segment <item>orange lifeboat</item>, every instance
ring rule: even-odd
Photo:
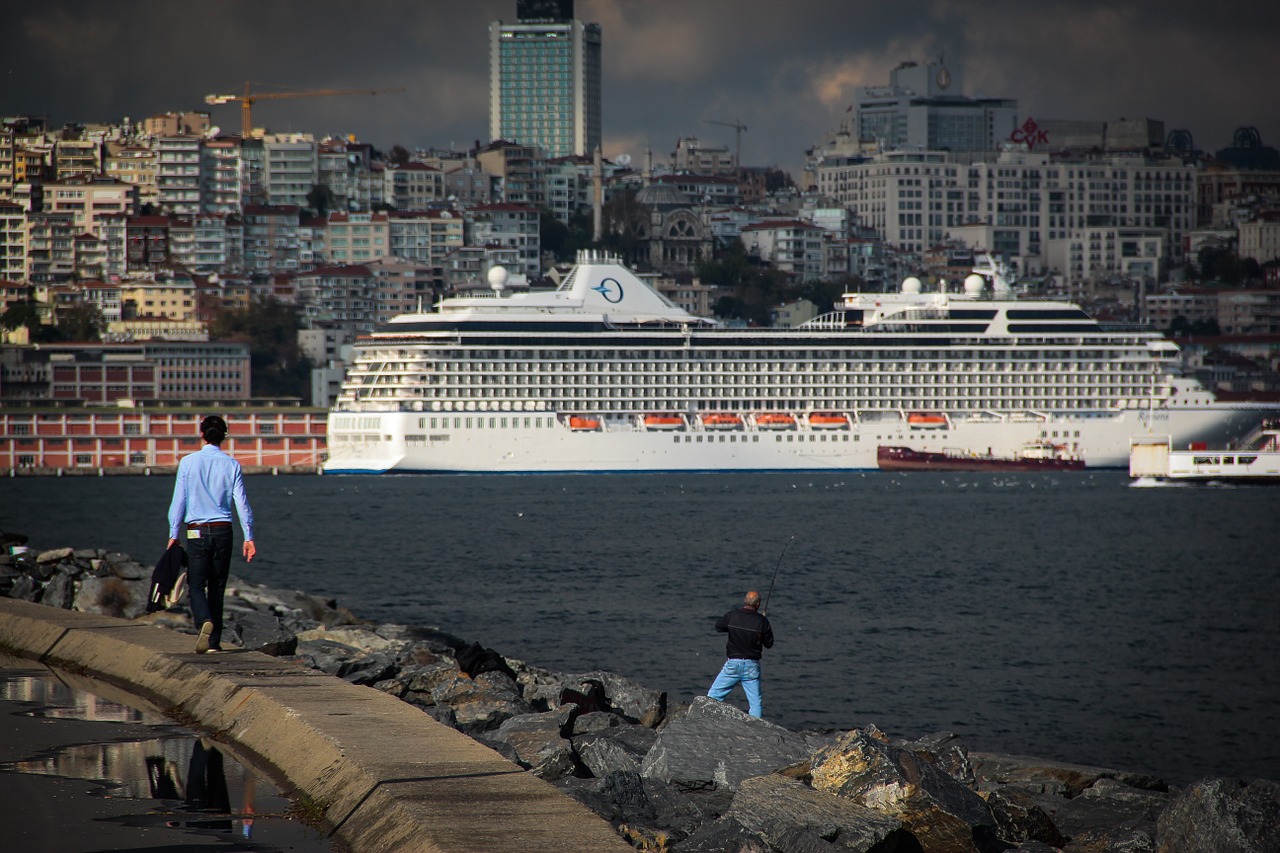
[[[642,421],[645,428],[649,430],[682,430],[685,426],[685,422],[682,416],[674,414],[651,413],[644,415]]]
[[[850,423],[848,415],[838,412],[815,412],[810,414],[809,419],[809,424],[812,429],[849,429]]]
[[[908,424],[911,428],[920,429],[944,429],[948,427],[948,423],[945,415],[937,412],[908,412],[906,418]]]
[[[785,413],[767,412],[755,415],[754,420],[758,429],[775,430],[790,430],[796,428],[796,419],[792,415]]]
[[[600,431],[601,425],[599,419],[595,418],[574,415],[569,417],[568,422],[570,431]]]
[[[702,423],[705,429],[712,430],[734,430],[741,429],[743,425],[742,419],[739,415],[732,413],[709,413],[701,416]]]

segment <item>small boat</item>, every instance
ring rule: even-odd
[[[906,418],[908,425],[914,429],[944,429],[948,427],[948,421],[944,414],[937,412],[913,412],[907,412]]]
[[[572,415],[568,417],[568,426],[571,431],[601,431],[601,424],[600,419],[582,416]]]
[[[708,430],[740,430],[743,426],[743,422],[741,417],[734,413],[708,413],[701,416],[701,420],[704,428]]]
[[[770,412],[756,414],[753,419],[757,428],[767,430],[792,430],[796,428],[796,418],[788,413]]]
[[[877,451],[877,462],[879,469],[887,471],[902,471],[1011,472],[1064,471],[1084,470],[1086,466],[1084,460],[1063,445],[1041,440],[1025,443],[1014,456],[1002,457],[989,454],[983,455],[960,450],[921,451],[899,446],[878,446]]]
[[[1129,473],[1132,478],[1151,478],[1162,481],[1197,482],[1214,481],[1259,484],[1280,484],[1280,420],[1265,420],[1241,441],[1237,447],[1212,449],[1202,442],[1193,442],[1184,450],[1173,450],[1169,436],[1144,436],[1131,439]]]
[[[808,415],[809,426],[813,429],[850,429],[850,420],[847,414],[837,412],[815,412]]]
[[[685,426],[685,420],[681,415],[675,414],[651,413],[642,416],[642,423],[645,429],[659,431],[683,430]]]

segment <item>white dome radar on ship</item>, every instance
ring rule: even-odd
[[[496,294],[500,295],[505,288],[509,278],[509,273],[507,269],[500,265],[495,265],[488,270],[487,277],[490,287],[494,290]]]
[[[918,294],[922,292],[922,282],[918,277],[910,276],[902,281],[901,290],[903,294]]]
[[[982,276],[973,273],[964,278],[964,291],[966,295],[973,297],[980,296],[985,287],[986,283]]]

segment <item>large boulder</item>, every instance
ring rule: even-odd
[[[658,725],[665,717],[667,706],[667,696],[665,692],[647,688],[630,679],[609,671],[597,670],[579,674],[558,673],[532,666],[518,659],[506,658],[508,664],[516,674],[525,699],[536,708],[552,708],[569,701],[579,704],[583,713],[608,711],[621,715],[630,721],[651,727]]]
[[[665,838],[666,842],[683,838],[717,816],[706,812],[674,786],[657,780],[645,779],[631,771],[616,771],[598,779],[565,778],[557,784],[560,789],[621,830],[625,825],[630,831],[629,838]]]
[[[519,763],[541,778],[552,781],[574,774],[576,764],[572,744],[565,736],[571,724],[573,706],[562,706],[552,711],[514,716],[503,721],[491,738],[509,745],[514,751]]]
[[[1017,843],[1036,841],[1059,848],[1065,843],[1065,838],[1048,813],[1024,790],[1014,787],[1005,787],[980,794],[989,807],[996,822],[998,837],[1008,842]]]
[[[744,780],[735,794],[727,816],[779,849],[792,849],[789,845],[802,838],[820,839],[838,850],[883,853],[907,848],[913,842],[900,821],[847,799],[813,789],[800,782],[777,775],[767,775]]]
[[[811,766],[813,788],[849,798],[865,806],[900,820],[918,840],[924,853],[983,853],[1003,847],[997,841],[995,819],[984,801],[933,762],[924,759],[916,752],[892,745],[878,732],[853,730],[832,745],[814,754]]]
[[[73,602],[73,609],[99,615],[131,619],[145,613],[150,583],[145,580],[127,580],[113,576],[101,577],[89,577],[82,579]]]
[[[1244,781],[1217,778],[1201,781],[1182,791],[1158,818],[1156,839],[1160,853],[1274,853],[1280,849],[1280,788],[1275,782],[1260,780],[1247,785]]]
[[[507,719],[524,714],[532,713],[533,709],[521,698],[519,689],[513,679],[502,672],[484,672],[472,679],[462,674],[437,684],[431,692],[433,704],[447,706],[452,709],[458,730],[468,733],[480,733],[498,728]]]
[[[703,826],[670,848],[671,853],[775,853],[775,848],[755,833],[745,828],[735,819],[725,818]],[[806,850],[798,846],[788,847],[789,853],[827,853],[836,849],[828,844],[828,850],[814,849]]]
[[[659,733],[656,741],[645,757],[640,770],[642,776],[670,782],[687,789],[719,788],[736,789],[743,779],[770,773],[809,758],[808,748],[803,737],[768,721],[752,717],[730,705],[703,696],[695,698],[686,714],[669,722]]]
[[[1157,818],[1170,802],[1171,794],[1163,792],[1131,787],[1113,779],[1102,778],[1085,790],[1078,796],[1070,799],[1041,797],[1039,801],[1046,809],[1061,832],[1072,838],[1088,832],[1100,832],[1104,834],[1117,827],[1139,830],[1150,837],[1154,837]]]
[[[1133,788],[1160,791],[1169,790],[1161,779],[1148,774],[1134,773],[1108,768],[1054,761],[1035,757],[981,752],[970,752],[969,757],[979,786],[993,789],[1007,785],[1015,785],[1034,792],[1074,798],[1101,779],[1113,779]]]
[[[652,729],[636,724],[627,724],[597,729],[581,735],[577,734],[579,724],[583,718],[579,717],[574,723],[573,745],[583,765],[596,777],[604,777],[615,771],[639,772],[644,758],[657,740],[658,735]],[[613,715],[594,714],[587,717],[605,717]]]
[[[286,627],[278,617],[269,612],[249,611],[235,613],[228,626],[240,647],[278,657],[294,655],[298,644],[296,635]]]

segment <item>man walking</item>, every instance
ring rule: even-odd
[[[760,613],[760,597],[757,591],[750,591],[745,594],[743,606],[729,611],[715,625],[716,631],[728,634],[726,649],[727,660],[708,692],[708,697],[722,702],[736,684],[741,684],[747,696],[750,716],[762,717],[760,682],[760,663],[763,648],[772,648],[774,641],[771,626],[765,615]]]
[[[195,648],[198,654],[221,650],[223,623],[223,599],[229,574],[233,541],[232,510],[233,502],[244,536],[242,551],[247,563],[257,554],[253,538],[253,514],[247,499],[240,464],[219,448],[229,431],[222,417],[212,415],[201,420],[200,432],[205,444],[199,452],[188,455],[180,461],[168,516],[171,547],[178,539],[181,527],[185,524],[190,603],[194,622],[200,628]]]

